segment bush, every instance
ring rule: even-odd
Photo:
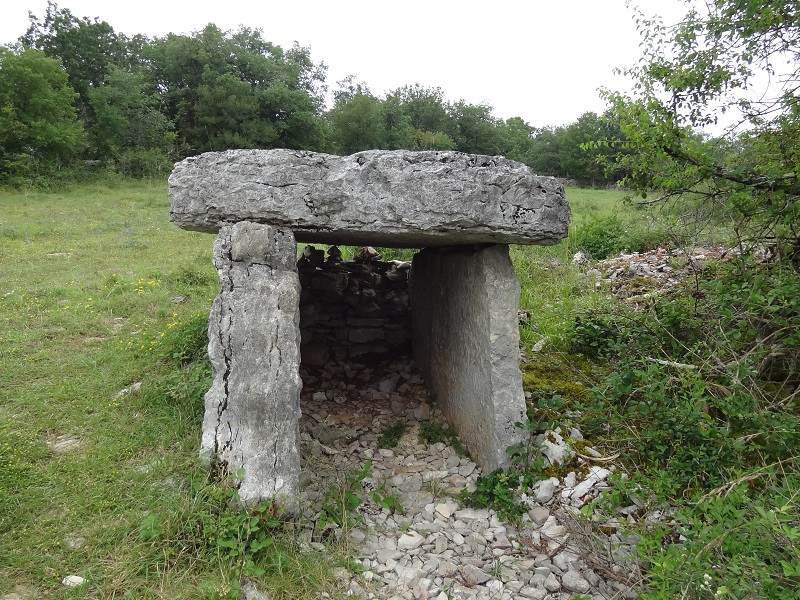
[[[624,231],[622,222],[615,216],[607,216],[594,218],[573,230],[569,239],[570,248],[572,252],[583,251],[595,260],[602,260],[619,252],[623,249],[622,240]]]
[[[745,473],[724,488],[682,507],[674,516],[674,524],[662,524],[644,532],[637,550],[648,571],[648,590],[641,597],[653,600],[670,600],[677,598],[757,598],[781,600],[785,598],[797,598],[800,591],[800,535],[796,498],[799,482],[795,476],[786,477],[781,471],[797,471],[797,466],[792,460],[779,470],[772,468],[755,473]]]
[[[122,174],[126,176],[135,178],[156,177],[161,177],[167,175],[172,169],[173,165],[173,161],[167,156],[163,150],[151,148],[149,149],[137,148],[123,150],[115,161],[116,169]]]
[[[800,446],[800,416],[797,412],[797,384],[800,380],[800,277],[786,268],[727,265],[707,271],[695,290],[684,286],[668,296],[654,299],[645,311],[588,312],[575,318],[573,346],[590,356],[612,360],[613,369],[585,406],[584,429],[590,435],[602,435],[609,427],[634,432],[626,451],[640,469],[657,471],[679,489],[705,489],[722,484],[735,466],[767,464],[796,454]]]
[[[662,221],[648,222],[647,215],[641,215],[636,219],[622,219],[613,215],[593,218],[571,231],[568,244],[571,252],[582,251],[595,260],[602,260],[623,252],[645,252],[665,245],[670,246],[681,245],[687,242],[686,238],[675,233],[675,231]]]

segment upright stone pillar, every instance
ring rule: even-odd
[[[221,227],[214,246],[214,263],[217,269],[220,291],[213,304],[209,320],[209,352],[213,373],[212,387],[206,395],[201,448],[201,453],[238,480],[240,498],[244,503],[275,497],[291,510],[296,506],[299,490],[300,459],[299,454],[299,402],[302,383],[299,374],[300,355],[299,310],[300,283],[296,269],[296,246],[294,236],[290,231],[245,221]]]
[[[441,410],[476,462],[487,473],[508,463],[506,448],[521,441],[522,433],[514,424],[525,419],[526,409],[519,365],[519,334],[517,318],[520,288],[505,244],[483,246],[457,246],[442,248],[425,248],[414,256],[411,275],[411,297],[414,358]]]

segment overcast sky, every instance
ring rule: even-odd
[[[211,22],[228,31],[242,25],[263,30],[265,39],[288,48],[295,41],[310,48],[312,58],[328,65],[328,86],[334,89],[337,81],[351,74],[365,82],[377,96],[407,84],[441,87],[448,101],[489,102],[498,118],[520,116],[535,127],[573,123],[584,111],[602,112],[605,104],[598,97],[597,88],[626,89],[627,81],[613,75],[613,68],[633,65],[639,56],[639,38],[631,9],[624,0],[508,0],[478,1],[406,0],[399,2],[336,0],[228,1],[142,0],[111,2],[104,0],[63,0],[57,4],[77,16],[104,19],[117,31],[130,36],[140,33],[151,37],[174,33],[191,33]],[[47,0],[0,0],[0,44],[15,42],[28,28],[28,11],[43,19]],[[632,0],[646,15],[661,14],[667,22],[675,22],[687,6],[680,0]]]

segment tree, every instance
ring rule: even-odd
[[[261,31],[242,27],[234,33],[224,32],[210,23],[204,29],[189,36],[172,34],[153,40],[147,49],[147,62],[156,89],[162,101],[164,114],[173,122],[178,135],[179,155],[184,156],[210,150],[222,150],[235,147],[317,149],[322,143],[322,125],[319,115],[325,67],[312,62],[307,50],[296,45],[289,52],[263,39]]]
[[[32,49],[23,49],[16,52],[0,46],[0,178],[9,181],[22,178],[72,162],[80,152],[84,136],[82,124],[77,118],[73,104],[76,94],[69,85],[67,74],[57,61],[45,56],[43,52]]]
[[[89,91],[103,82],[111,65],[117,64],[121,65],[130,60],[126,38],[118,35],[108,23],[99,19],[77,18],[67,9],[60,9],[56,3],[49,0],[43,22],[29,12],[30,25],[28,30],[21,40],[25,46],[42,50],[46,56],[60,60],[69,77],[69,83],[78,94],[77,103],[82,112],[89,106]]]
[[[450,129],[445,132],[454,140],[457,150],[464,152],[489,155],[497,155],[502,153],[502,147],[501,132],[499,128],[501,122],[492,115],[492,107],[486,104],[472,105],[461,100],[448,105],[448,114],[450,118]]]
[[[403,107],[398,97],[393,95],[388,95],[382,102],[382,111],[384,134],[384,142],[386,149],[393,150],[410,147],[410,139],[412,132],[409,119],[403,111]]]
[[[535,132],[535,128],[531,126],[520,117],[514,117],[506,120],[501,127],[501,136],[503,140],[503,153],[507,158],[528,164],[533,159],[532,155],[533,137]]]
[[[328,115],[333,133],[333,140],[338,150],[345,155],[364,150],[383,148],[385,144],[384,112],[381,101],[366,90],[359,89],[352,96],[346,95],[340,95],[335,106]]]
[[[450,127],[450,120],[445,107],[443,91],[439,88],[424,87],[416,84],[412,86],[406,86],[399,88],[388,95],[388,99],[394,99],[399,103],[408,120],[409,125],[414,129],[435,133],[447,131]]]
[[[565,130],[564,126],[547,126],[535,130],[532,136],[528,165],[538,174],[562,177],[566,175],[561,166],[561,148]]]
[[[94,116],[92,126],[89,131],[89,138],[94,157],[114,164],[125,174],[136,176],[148,175],[166,171],[172,167],[170,157],[175,137],[171,122],[158,109],[158,98],[148,90],[147,78],[142,71],[130,72],[117,67],[111,67],[103,84],[89,89],[89,100]]]
[[[608,144],[595,144],[595,140],[614,140],[614,144],[624,146],[627,139],[614,115],[609,112],[599,115],[593,112],[586,112],[579,117],[577,121],[564,128],[559,149],[560,167],[564,177],[594,186],[611,184],[624,177],[625,173],[614,160],[615,155],[620,157],[633,153],[631,148],[620,148],[616,151]]]
[[[565,177],[584,183],[594,185],[598,184],[603,177],[603,169],[596,161],[590,149],[582,148],[583,144],[605,137],[601,121],[597,114],[593,112],[586,112],[581,115],[578,120],[565,128],[560,149],[560,166]]]
[[[734,217],[733,226],[742,239],[773,242],[800,262],[800,34],[800,7],[795,0],[720,0],[705,3],[703,10],[690,9],[682,22],[666,28],[660,20],[639,16],[638,20],[643,39],[644,56],[638,65],[624,71],[636,81],[633,93],[603,92],[629,141],[624,145],[637,151],[617,158],[617,163],[629,172],[624,181],[643,197],[655,190],[663,201],[697,202],[720,207]],[[698,135],[698,128],[725,125],[723,134],[715,138]],[[769,76],[771,85],[764,90],[764,75]]]

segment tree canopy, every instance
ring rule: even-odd
[[[83,143],[84,131],[73,104],[77,95],[69,85],[67,75],[58,62],[46,56],[40,50],[28,49],[15,53],[0,47],[0,174],[13,181],[30,176],[42,162],[59,166],[70,162],[74,155],[74,149]]]
[[[2,147],[4,164],[0,181],[15,181],[33,168],[44,177],[68,165],[99,164],[128,175],[141,176],[168,172],[174,161],[203,152],[239,148],[285,148],[347,153],[370,149],[450,150],[506,156],[526,163],[541,174],[572,178],[588,184],[604,185],[613,181],[599,163],[608,149],[586,149],[579,146],[587,140],[605,135],[609,115],[587,114],[571,125],[535,128],[517,116],[505,121],[496,117],[490,104],[447,100],[442,88],[406,85],[382,95],[373,94],[366,84],[348,76],[333,91],[329,109],[325,64],[312,59],[309,49],[296,45],[287,50],[266,40],[261,30],[245,27],[227,32],[212,24],[190,34],[171,34],[151,39],[139,34],[129,37],[99,18],[80,18],[49,0],[44,18],[30,14],[30,26],[18,43],[3,50],[5,84],[0,94],[5,141]],[[37,99],[25,100],[19,94],[32,93],[34,79],[49,89]],[[11,86],[12,79],[24,76],[18,67],[25,62],[29,86]],[[33,117],[37,109],[48,112],[42,121]]]
[[[691,7],[682,22],[667,28],[660,19],[637,18],[643,39],[643,57],[637,65],[624,71],[636,81],[632,94],[605,91],[605,96],[628,141],[616,145],[636,150],[617,157],[616,163],[628,173],[624,181],[643,197],[655,190],[660,199],[715,207],[731,216],[742,240],[771,240],[800,261],[800,44],[800,8],[796,2],[787,0],[719,0],[703,4],[702,9]],[[722,129],[723,133],[714,137],[697,133],[700,127]]]

